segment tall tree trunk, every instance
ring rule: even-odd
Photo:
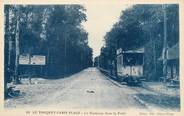
[[[157,59],[156,52],[156,43],[154,39],[153,46],[153,48],[154,52],[153,50],[154,54],[154,72],[155,80],[158,80],[158,78],[157,75],[158,77],[157,72],[157,62],[156,57]]]
[[[6,97],[7,90],[7,86],[8,80],[10,77],[10,39],[9,24],[9,5],[6,5],[5,8],[5,19],[6,17],[5,24],[5,41],[4,39],[5,43],[5,49],[4,47],[5,58],[5,63],[4,61],[5,65],[4,64],[5,68],[3,69],[5,69],[5,73],[3,74],[5,74],[4,79],[4,93],[6,94],[4,94]]]
[[[17,20],[16,28],[15,43],[15,54],[16,52],[15,59],[15,71],[14,80],[14,84],[18,84],[19,83],[18,72],[18,67],[19,63],[18,65],[19,61],[18,63],[19,55],[20,54],[19,51],[20,51],[19,44],[19,32],[20,34],[19,29],[19,24],[20,26],[19,22],[20,24],[19,19],[20,19],[19,16],[20,18],[19,14],[20,16],[19,6],[17,6],[17,14],[16,12]]]
[[[67,71],[67,41],[65,35],[64,36],[64,75],[66,75]]]
[[[46,58],[47,62],[46,60],[47,64],[47,67],[45,73],[45,75],[48,75],[50,64],[50,50],[48,46],[47,55],[47,60]]]
[[[166,8],[165,7],[167,6],[163,5],[163,9],[164,19],[164,37],[163,50],[163,78],[164,76],[166,80],[167,74],[167,21],[166,17],[167,19],[166,14]]]

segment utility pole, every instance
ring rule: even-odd
[[[164,20],[164,35],[163,50],[163,72],[164,82],[166,80],[167,76],[167,20],[166,9],[166,5],[165,4],[162,6],[163,10],[164,18],[163,16]]]
[[[153,64],[154,62],[153,66],[154,64],[154,69],[153,74],[154,78],[152,77],[150,78],[155,79],[155,76],[157,76],[156,73],[156,62],[157,64],[156,57],[156,43],[154,39],[153,41],[152,33],[150,31],[150,36],[151,44],[153,52]]]
[[[18,62],[19,64],[18,60],[20,52],[19,54],[20,50],[19,45],[19,29],[20,21],[19,23],[20,15],[19,17],[20,13],[19,6],[17,6],[17,14],[16,12],[17,20],[16,28],[15,43],[15,67],[14,71],[15,69],[14,76],[14,84],[17,84],[19,80],[18,79],[18,64],[19,66]]]

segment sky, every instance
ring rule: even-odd
[[[104,37],[106,33],[106,32],[110,31],[114,23],[118,22],[118,21],[122,11],[123,10],[130,6],[131,5],[121,4],[110,4],[106,3],[108,4],[85,4],[84,6],[86,9],[87,21],[83,23],[83,25],[85,29],[88,33],[89,34],[88,37],[89,46],[93,49],[93,57],[95,57],[99,55],[100,54],[100,50],[103,45],[104,45],[105,41],[104,42]]]

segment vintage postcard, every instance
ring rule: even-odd
[[[183,52],[184,26],[184,1],[182,0],[123,0],[119,0],[115,1],[111,0],[70,0],[66,1],[58,0],[22,0],[2,0],[0,10],[1,10],[0,21],[1,42],[0,47],[1,53],[1,80],[0,114],[3,116],[67,116],[125,116],[129,115],[134,116],[180,116],[184,113],[183,90],[184,85],[182,61]]]

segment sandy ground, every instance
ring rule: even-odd
[[[21,96],[17,98],[13,98],[5,100],[5,108],[15,108],[32,107],[36,106],[41,107],[48,107],[74,108],[91,108],[120,109],[126,109],[130,108],[141,109],[146,109],[150,110],[157,109],[165,109],[165,107],[160,107],[160,105],[151,105],[146,103],[140,99],[142,96],[139,95],[156,95],[158,94],[146,89],[138,87],[130,87],[126,85],[121,85],[117,83],[112,80],[110,80],[97,69],[95,68],[89,68],[82,71],[67,78],[57,79],[56,80],[38,79],[33,80],[33,85],[25,84],[18,85],[15,87],[21,91]]]

